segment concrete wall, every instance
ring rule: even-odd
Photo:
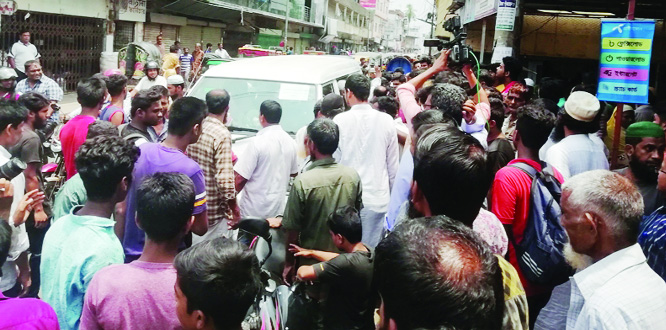
[[[97,18],[107,18],[109,9],[107,4],[110,4],[106,1],[102,0],[18,0],[17,5],[18,9],[30,11],[57,14]]]

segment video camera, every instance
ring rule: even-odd
[[[450,61],[457,64],[472,63],[471,47],[467,46],[464,42],[467,37],[464,27],[462,26],[460,16],[457,15],[443,22],[443,26],[446,31],[451,32],[454,36],[453,40],[447,41],[436,39],[426,39],[424,42],[424,47],[436,47],[440,51],[444,49],[451,49],[449,56]]]

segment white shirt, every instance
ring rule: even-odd
[[[565,180],[577,174],[591,170],[602,169],[609,169],[609,164],[603,149],[600,145],[596,143],[586,134],[575,134],[566,137],[548,149],[545,160],[548,163],[558,170],[562,175]]]
[[[167,82],[166,78],[163,77],[158,75],[154,80],[148,80],[150,79],[146,76],[143,77],[136,86],[135,88],[137,91],[146,90],[156,85],[161,85],[165,87],[167,87]]]
[[[11,289],[16,283],[18,272],[17,267],[15,262],[21,253],[28,250],[29,246],[28,237],[24,223],[16,227],[11,220],[9,225],[12,227],[11,244],[9,254],[6,261],[2,267],[2,276],[0,279],[0,291],[5,291]],[[25,177],[22,173],[11,180],[13,186],[14,194],[10,212],[10,219],[13,220],[14,214],[19,204],[23,198],[25,189]],[[0,167],[10,160],[11,155],[4,147],[0,146]]]
[[[247,181],[239,197],[239,205],[241,216],[273,217],[283,213],[286,204],[287,190],[289,185],[290,175],[298,173],[297,154],[296,142],[284,131],[280,125],[271,125],[260,130],[240,156],[233,169]]]
[[[231,58],[227,51],[223,49],[217,49],[216,51],[215,49],[215,54],[221,57],[222,58],[226,59],[230,59]]]
[[[391,189],[398,169],[399,159],[399,147],[395,125],[391,116],[372,108],[368,103],[353,106],[350,110],[337,115],[333,120],[339,125],[340,137],[338,150],[334,153],[334,157],[338,163],[354,168],[358,173],[362,182],[364,207],[376,212],[386,212],[388,207]]]
[[[666,325],[666,282],[653,271],[646,262],[646,259],[638,243],[624,249],[617,251],[576,274],[572,278],[570,306],[567,315],[566,329],[663,329]]]
[[[374,92],[374,91],[377,87],[381,86],[381,77],[377,77],[371,80],[370,95],[372,96]]]
[[[16,41],[12,46],[7,56],[14,58],[16,69],[24,73],[25,73],[25,63],[30,60],[34,60],[40,58],[41,56],[38,52],[34,44],[31,43],[25,44],[20,41]]]

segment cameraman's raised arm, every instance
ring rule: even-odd
[[[399,86],[396,91],[399,100],[400,106],[404,114],[408,126],[411,130],[411,121],[414,116],[421,111],[421,108],[416,101],[415,96],[416,92],[426,81],[430,79],[438,73],[447,69],[448,69],[447,63],[450,50],[443,51],[438,59],[433,64],[433,66],[429,68],[424,72],[406,83]]]

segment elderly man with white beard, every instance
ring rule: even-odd
[[[604,170],[594,170],[576,175],[564,183],[561,201],[562,214],[561,222],[569,237],[569,243],[565,251],[566,259],[578,271],[569,281],[555,288],[548,304],[540,313],[534,329],[662,329],[666,321],[666,283],[647,265],[645,256],[637,243],[638,229],[644,209],[642,197],[635,186],[627,179],[619,174]]]

